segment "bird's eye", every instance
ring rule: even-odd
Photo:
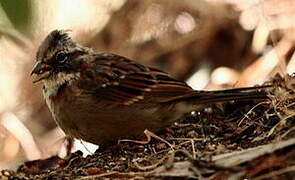
[[[57,59],[55,60],[61,63],[65,62],[67,59],[67,54],[65,52],[61,51],[57,53],[55,58]]]

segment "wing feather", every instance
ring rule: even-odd
[[[135,103],[144,103],[148,102],[153,103],[159,103],[169,101],[185,94],[191,93],[194,91],[185,83],[177,80],[171,77],[166,73],[157,69],[144,66],[126,58],[111,54],[98,54],[93,62],[91,67],[88,66],[87,70],[83,71],[85,75],[88,72],[90,80],[88,88],[93,89],[97,92],[95,96],[106,101],[119,104],[128,105]]]

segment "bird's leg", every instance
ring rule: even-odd
[[[119,140],[119,144],[121,142],[131,142],[140,144],[144,144],[144,145],[149,143],[151,141],[151,137],[152,137],[161,141],[168,145],[172,150],[174,149],[174,145],[171,144],[166,140],[158,136],[152,132],[146,129],[145,131],[144,129],[144,134],[146,135],[147,139],[145,142],[144,140],[142,141],[138,140],[126,139]]]
[[[65,139],[66,143],[66,157],[70,156],[72,150],[74,145],[74,139],[70,137],[67,136]]]

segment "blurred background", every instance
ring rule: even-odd
[[[151,0],[147,1],[127,0],[42,0],[0,0],[0,58],[1,62],[0,71],[0,169],[9,168],[14,168],[23,161],[42,158],[61,153],[61,146],[64,140],[64,135],[52,119],[50,114],[42,97],[41,84],[32,84],[29,74],[33,65],[37,48],[45,36],[54,29],[69,29],[72,37],[80,43],[101,52],[111,52],[128,57],[146,65],[153,66],[168,72],[177,79],[186,81],[196,89],[218,89],[232,87],[248,86],[261,83],[278,73],[282,74],[294,72],[295,64],[294,49],[295,1],[291,0],[175,0]]]

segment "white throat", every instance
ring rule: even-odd
[[[56,96],[60,87],[64,85],[66,83],[69,85],[71,85],[74,81],[79,79],[80,75],[80,73],[73,73],[69,74],[63,73],[57,73],[59,74],[55,77],[50,79],[47,79],[43,81],[44,83],[43,93],[46,99],[46,97]]]

